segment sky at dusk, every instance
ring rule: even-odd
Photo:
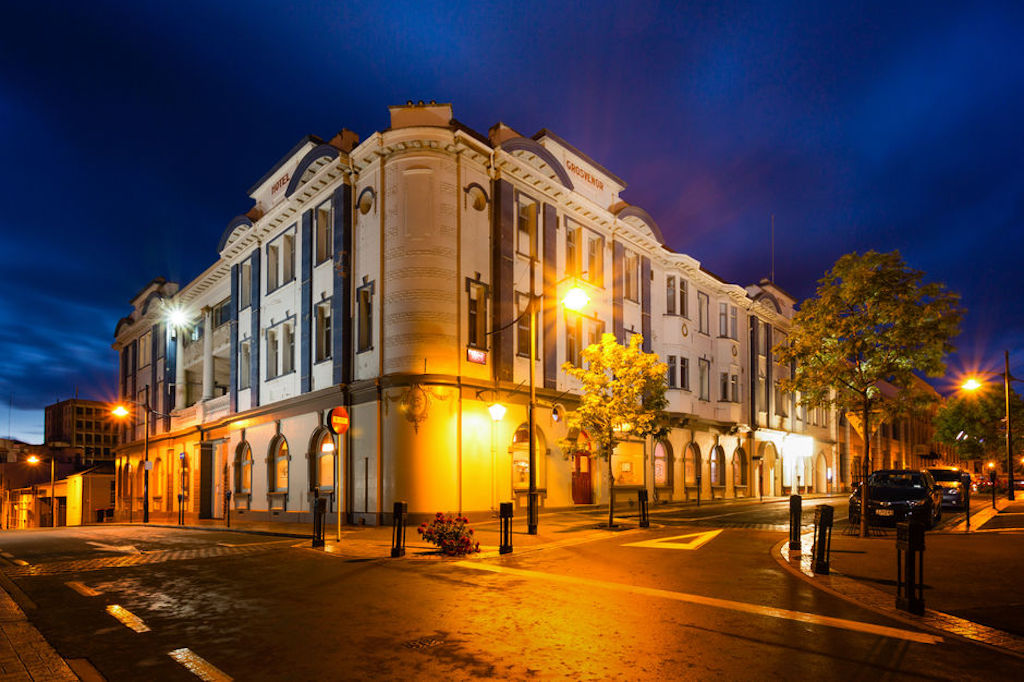
[[[627,182],[622,198],[649,211],[672,249],[690,254],[727,281],[745,285],[769,275],[769,217],[775,214],[775,280],[800,300],[838,257],[851,251],[899,249],[910,265],[961,294],[968,312],[949,375],[976,367],[1000,372],[1004,348],[1011,353],[1011,372],[1024,378],[1024,306],[1019,295],[1024,246],[1024,3],[670,3],[638,2],[394,3],[122,2],[8,3],[0,30],[0,434],[41,443],[44,405],[75,395],[104,400],[116,397],[115,325],[136,292],[158,275],[185,284],[215,261],[217,242],[229,220],[252,206],[245,191],[307,133],[329,138],[344,126],[364,137],[389,125],[387,106],[418,99],[452,103],[456,119],[481,133],[500,120],[528,137],[543,127],[555,132]]]

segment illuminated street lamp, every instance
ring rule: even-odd
[[[1009,354],[1007,349],[1004,353],[1005,371],[997,374],[1002,375],[1004,387],[1005,414],[1006,428],[1005,436],[1006,450],[1006,465],[1008,476],[1008,500],[1015,500],[1012,443],[1012,432],[1009,385],[1011,381],[1023,381],[1010,375],[1009,362]],[[983,384],[972,376],[964,382],[960,387],[967,391],[974,391],[979,389]]]
[[[491,405],[487,408],[493,422],[498,422],[502,420],[506,412],[506,407],[500,403],[491,403]]]
[[[145,410],[145,428],[143,476],[143,523],[149,523],[149,458],[150,424],[152,416],[156,416],[168,418],[169,415],[158,412],[149,405],[149,388],[147,384],[145,401],[141,403],[130,400],[123,401],[132,404]],[[123,418],[130,414],[130,410],[123,404],[119,404],[111,410],[111,414],[116,417]]]
[[[55,490],[55,457],[52,453],[49,458],[51,466],[50,469],[50,488],[51,510],[51,527],[56,527],[57,508]],[[29,455],[27,462],[34,465],[43,460],[36,455]]]

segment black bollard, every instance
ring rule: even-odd
[[[513,502],[501,502],[499,506],[500,532],[500,537],[499,554],[511,553],[513,549],[511,535],[511,522],[513,515]]]
[[[834,515],[834,508],[830,505],[819,505],[815,508],[814,519],[814,542],[812,546],[813,572],[817,574],[830,574],[830,546]]]
[[[800,495],[790,495],[790,529],[789,550],[801,551],[801,540],[800,536],[802,511],[802,499]]]
[[[915,521],[897,523],[897,588],[896,607],[917,615],[924,615],[923,585],[923,552],[925,548],[925,530],[922,523]]]
[[[312,547],[325,547],[326,498],[320,497],[319,488],[314,488],[313,519],[313,532]]]
[[[226,527],[230,528],[230,504],[232,493],[230,489],[225,491],[224,498]]]
[[[648,498],[649,492],[645,489],[640,489],[638,492],[638,503],[640,515],[639,527],[644,528],[649,528],[650,524],[649,517],[649,502]]]
[[[394,503],[393,510],[393,527],[391,557],[394,558],[405,556],[405,527],[407,512],[407,503],[399,501]]]

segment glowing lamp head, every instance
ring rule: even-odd
[[[188,316],[182,308],[178,307],[172,307],[168,309],[166,316],[166,321],[172,326],[178,328],[186,326],[188,323]]]
[[[975,391],[982,387],[982,384],[975,378],[971,377],[964,382],[961,386],[962,389],[968,391]]]
[[[574,286],[567,291],[562,301],[563,306],[570,311],[579,312],[590,302],[590,298],[584,290],[578,286]]]
[[[499,403],[493,403],[487,408],[493,421],[497,422],[502,420],[506,412],[506,407]]]
[[[129,410],[123,405],[118,405],[112,409],[111,414],[114,416],[123,418],[129,414]]]
[[[989,469],[994,469],[995,467],[995,463],[990,461],[987,466],[988,466]]]
[[[37,464],[41,461],[39,457],[35,455],[31,455],[27,458],[27,462],[31,464]]]

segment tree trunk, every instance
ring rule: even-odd
[[[610,530],[614,525],[614,482],[612,460],[612,455],[614,448],[613,433],[609,433],[607,460],[608,486],[609,484],[609,504],[608,527]]]
[[[864,538],[868,537],[868,488],[867,483],[870,467],[870,425],[869,421],[870,417],[870,403],[865,395],[863,402],[863,429],[864,453],[862,465],[862,476],[860,514],[860,537]]]

